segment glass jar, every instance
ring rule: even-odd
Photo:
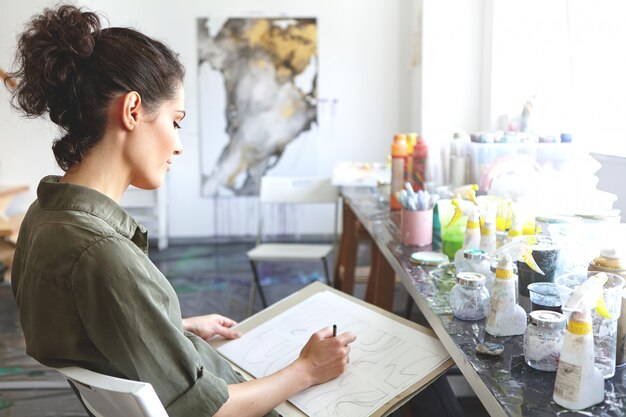
[[[524,336],[524,355],[526,363],[533,368],[544,371],[556,372],[565,333],[566,320],[563,314],[554,311],[542,310],[534,310],[529,315],[529,321]]]
[[[479,320],[485,318],[487,314],[489,303],[489,294],[485,286],[485,278],[482,274],[471,272],[461,272],[456,275],[457,284],[450,290],[450,305],[454,316],[462,320]]]

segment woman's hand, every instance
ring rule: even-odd
[[[235,339],[241,336],[240,332],[230,329],[237,324],[237,322],[229,318],[216,314],[210,314],[208,315],[192,317],[183,319],[183,326],[184,330],[191,332],[204,339],[207,340],[217,335],[224,337],[226,339]]]
[[[313,334],[302,350],[296,362],[300,362],[304,371],[310,378],[311,385],[320,384],[335,378],[344,372],[346,365],[349,360],[350,344],[356,340],[356,336],[349,331],[333,337],[331,328],[325,328]]]

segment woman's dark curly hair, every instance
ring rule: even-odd
[[[11,74],[17,81],[17,86],[13,93],[13,105],[31,117],[40,116],[47,112],[51,120],[63,129],[64,135],[53,142],[53,151],[58,164],[64,171],[80,162],[87,151],[103,137],[107,120],[107,109],[113,98],[131,91],[138,92],[148,112],[156,110],[164,101],[174,98],[178,87],[184,76],[184,68],[175,53],[164,44],[129,28],[102,28],[97,14],[68,5],[63,5],[53,9],[45,9],[42,14],[34,16],[18,39],[16,58],[16,71]]]

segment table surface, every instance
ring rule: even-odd
[[[431,249],[406,246],[400,243],[399,228],[399,212],[390,213],[387,205],[380,203],[375,190],[364,188],[346,188],[341,191],[344,199],[367,230],[447,350],[491,416],[608,416],[624,416],[626,412],[626,369],[618,368],[614,377],[605,381],[605,399],[603,403],[579,412],[565,410],[551,400],[556,373],[535,370],[525,363],[523,353],[523,336],[497,338],[484,333],[485,320],[473,321],[463,321],[453,317],[448,301],[449,289],[441,288],[428,276],[428,268],[415,265],[408,261],[410,254],[416,251]],[[502,343],[505,347],[503,355],[493,357],[476,354],[475,347],[484,341]]]

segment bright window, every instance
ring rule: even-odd
[[[626,67],[626,2],[619,0],[565,0],[557,1],[533,0],[493,1],[492,90],[491,112],[495,124],[500,116],[506,115],[513,119],[520,114],[526,100],[533,99],[533,105],[529,128],[539,134],[573,133],[575,142],[583,144],[592,152],[626,156]]]

